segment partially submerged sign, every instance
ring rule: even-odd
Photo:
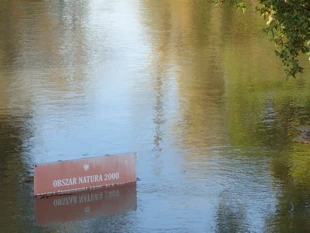
[[[81,191],[91,190],[106,186],[125,184],[126,183],[136,182],[136,153],[127,153],[129,154],[108,155],[96,157],[73,160],[63,161],[41,164],[36,164],[34,168],[34,196],[43,195],[53,195],[71,193]]]
[[[126,213],[130,211],[135,211],[137,207],[136,192],[136,184],[134,183],[114,187],[102,188],[95,190],[82,192],[66,195],[53,196],[45,198],[35,197],[35,217],[37,225],[43,225],[58,222],[77,221],[120,214]]]

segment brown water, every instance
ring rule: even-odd
[[[184,0],[82,1],[13,0],[0,2],[0,208],[0,232],[288,232],[310,232],[310,162],[309,145],[294,143],[294,138],[298,136],[298,127],[310,125],[310,76],[308,64],[304,62],[305,73],[294,80],[285,80],[280,63],[274,56],[273,47],[261,32],[263,21],[250,6],[248,12],[244,15],[229,7],[215,7],[211,1],[197,0]],[[94,216],[87,220],[60,221],[40,226],[36,224],[33,183],[20,183],[21,177],[32,173],[32,164],[37,163],[132,151],[137,152],[137,175],[142,180],[137,183],[136,208],[106,217]]]

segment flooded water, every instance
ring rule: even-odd
[[[0,2],[0,210],[1,232],[238,232],[310,232],[310,162],[309,145],[293,142],[299,134],[298,128],[310,126],[310,76],[308,64],[304,62],[305,72],[296,79],[286,80],[279,61],[274,57],[273,46],[261,32],[263,21],[250,5],[246,15],[228,7],[215,7],[211,1],[197,0],[141,0],[81,1],[14,0]],[[33,183],[20,183],[21,177],[33,174],[33,164],[125,152],[137,152],[137,175],[140,179],[136,187],[96,194],[81,194],[43,204],[38,213],[33,195]],[[81,219],[76,214],[77,209],[64,209],[76,200],[98,200],[106,197],[97,213]],[[90,206],[82,206],[85,213],[91,212]],[[58,206],[61,210],[50,209],[48,205]],[[115,203],[108,198],[119,198]],[[59,216],[67,211],[66,217]]]

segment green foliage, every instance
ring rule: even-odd
[[[242,10],[242,12],[245,12],[246,8],[242,0],[215,0],[215,4],[218,5],[223,3],[227,1],[230,1],[228,2],[232,5],[234,5],[238,8],[237,9]]]
[[[257,0],[257,10],[267,21],[263,31],[268,34],[276,46],[275,54],[281,59],[284,66],[284,70],[288,78],[289,77],[295,77],[297,73],[302,73],[304,68],[300,66],[298,58],[300,54],[304,54],[308,56],[310,61],[310,0]],[[220,4],[226,2],[236,6],[244,12],[246,8],[243,0],[215,0],[216,4]]]

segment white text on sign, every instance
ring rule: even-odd
[[[111,173],[105,174],[102,176],[101,174],[97,175],[84,176],[80,177],[68,178],[56,180],[53,181],[53,187],[72,186],[72,185],[83,184],[94,183],[99,182],[112,180],[116,180],[120,178],[120,176],[118,172],[114,172],[116,173]]]

